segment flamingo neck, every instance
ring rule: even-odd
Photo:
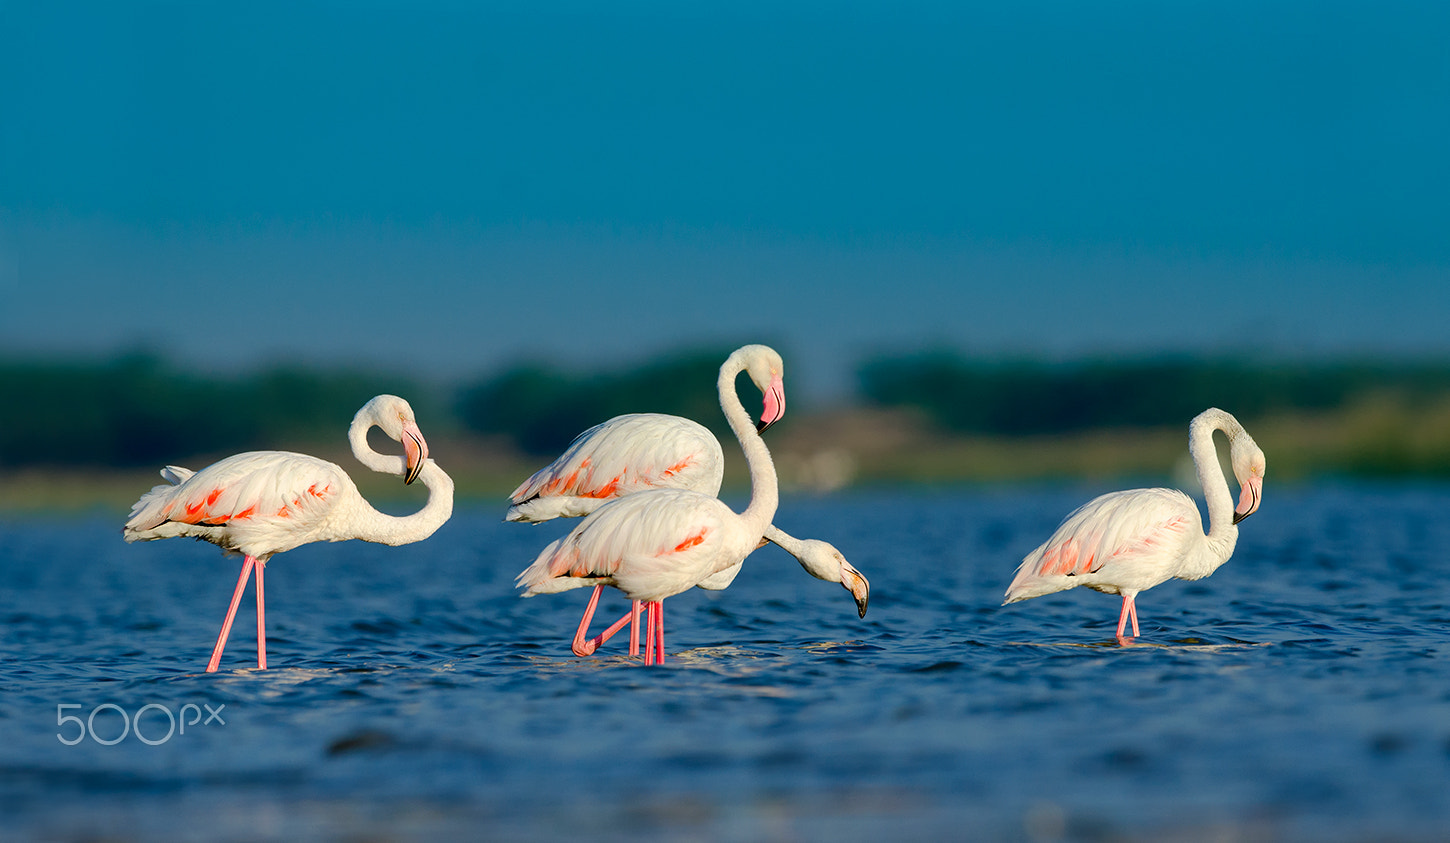
[[[812,551],[820,549],[821,543],[815,540],[801,540],[786,533],[772,524],[765,529],[764,538],[775,544],[794,557],[806,572],[817,579],[838,583],[842,582],[842,573],[838,562],[834,562],[827,554]]]
[[[355,458],[364,466],[375,472],[393,475],[400,477],[405,476],[407,469],[406,459],[401,455],[390,455],[375,451],[368,442],[368,431],[377,424],[377,420],[360,413],[350,425],[348,435],[349,442]]]
[[[798,556],[803,549],[803,542],[781,530],[772,524],[767,527],[763,534],[763,538],[777,545],[787,552]]]
[[[453,506],[454,482],[432,459],[426,459],[418,478],[429,491],[428,500],[422,509],[411,515],[399,517],[382,513],[360,498],[362,505],[356,517],[357,538],[395,546],[423,540],[429,536],[451,517]],[[361,414],[350,425],[348,436],[354,456],[361,464],[375,472],[401,477],[406,476],[407,464],[404,456],[384,454],[374,450],[367,441],[368,431],[377,424],[376,420]]]
[[[1196,417],[1190,428],[1190,452],[1194,461],[1198,478],[1204,492],[1209,518],[1209,528],[1206,537],[1211,552],[1210,573],[1229,558],[1236,543],[1238,528],[1233,522],[1234,500],[1225,475],[1220,464],[1213,438],[1214,431],[1223,431],[1231,440],[1243,430],[1228,414],[1206,413]]]
[[[733,354],[721,368],[717,386],[722,410],[730,427],[740,444],[750,471],[752,490],[750,503],[741,515],[758,542],[770,525],[778,505],[778,484],[775,466],[763,439],[756,431],[751,418],[739,399],[735,385],[736,377],[745,367],[744,360]]]
[[[420,541],[429,537],[450,518],[453,510],[454,482],[432,459],[427,459],[419,473],[419,479],[430,492],[427,501],[420,511],[404,516],[393,516],[380,512],[359,497],[362,505],[355,519],[356,538],[372,542],[396,546]]]

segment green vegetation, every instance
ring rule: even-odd
[[[564,449],[578,433],[615,415],[644,412],[668,413],[695,419],[720,433],[726,429],[719,407],[716,385],[720,364],[733,349],[725,348],[691,351],[625,371],[591,374],[572,374],[541,364],[521,365],[463,388],[458,401],[458,414],[464,427],[479,434],[503,434],[529,454],[553,456]]]
[[[1322,475],[1450,477],[1450,364],[1278,363],[1174,358],[1053,364],[1033,361],[983,362],[945,352],[874,359],[860,366],[860,394],[852,405],[815,413],[795,402],[788,420],[768,435],[786,488],[836,488],[844,483],[985,482],[1106,477],[1165,478],[1182,464],[1188,418],[1212,404],[1236,413],[1270,456],[1270,474],[1277,482]],[[169,463],[199,468],[219,456],[255,448],[292,448],[350,464],[343,430],[359,406],[380,391],[405,395],[414,405],[435,454],[459,482],[459,495],[497,499],[591,425],[620,413],[654,411],[680,414],[709,424],[726,437],[713,386],[725,349],[703,349],[620,370],[582,374],[540,364],[519,366],[454,387],[370,372],[274,369],[228,378],[204,378],[141,354],[98,363],[0,362],[0,388],[13,409],[0,428],[0,510],[126,505],[157,480],[155,469]],[[395,497],[405,490],[359,475],[367,493]],[[740,461],[727,458],[727,485],[744,483]]]
[[[1220,406],[1244,420],[1288,413],[1324,413],[1341,409],[1371,396],[1389,397],[1411,410],[1450,395],[1450,365],[1260,363],[1243,361],[1160,358],[1133,360],[1094,360],[1054,365],[1036,361],[977,362],[947,351],[872,360],[859,369],[860,393],[866,401],[880,406],[913,407],[923,411],[940,429],[950,432],[1015,436],[1053,434],[1096,429],[1170,425],[1182,422],[1209,406]]]
[[[0,390],[10,407],[24,410],[8,414],[0,431],[0,469],[52,466],[122,468],[157,465],[202,454],[222,454],[251,449],[294,447],[318,441],[336,441],[359,407],[378,392],[392,392],[406,396],[424,417],[442,415],[419,385],[400,378],[352,372],[321,372],[298,369],[275,369],[231,379],[211,379],[176,371],[150,355],[132,355],[104,363],[0,363]]]

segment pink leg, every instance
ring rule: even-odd
[[[637,653],[637,624],[638,602],[634,604],[635,608],[631,612],[627,613],[598,636],[593,639],[586,640],[588,626],[596,609],[603,586],[597,585],[587,608],[575,637],[572,648],[574,653],[581,657],[591,655],[601,645],[614,635],[628,623],[634,622],[632,629],[632,641],[636,642],[634,652]]]
[[[656,603],[648,601],[645,605],[646,621],[646,628],[644,648],[644,664],[649,665],[655,664],[656,648],[656,614],[655,609]]]
[[[1124,631],[1130,618],[1132,623],[1133,637],[1137,637],[1139,633],[1135,604],[1135,595],[1124,594],[1116,636],[1120,639],[1124,637]]]
[[[216,672],[238,608],[240,600],[246,586],[248,577],[251,573],[256,561],[252,556],[246,556],[238,582],[231,600],[230,605],[206,670],[206,672]]]
[[[641,611],[641,602],[635,599],[632,603],[631,617],[632,617],[630,641],[630,655],[635,656],[639,655],[639,615]]]
[[[597,607],[603,586],[596,585],[582,618],[572,645],[572,650],[576,655],[581,657],[590,655],[598,646],[598,642],[587,642],[586,637],[589,624]]]
[[[265,670],[267,666],[266,661],[265,622],[265,604],[263,574],[266,560],[258,560],[255,566],[256,599],[257,607],[257,643],[258,669]]]
[[[663,613],[661,601],[646,602],[647,624],[645,650],[645,665],[662,664],[664,660],[663,642],[664,638],[663,629]]]

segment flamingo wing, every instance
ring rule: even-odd
[[[605,582],[614,585],[636,600],[658,600],[685,590],[713,574],[725,535],[729,509],[715,498],[688,490],[656,489],[613,500],[591,514],[570,533],[546,547],[533,564],[517,577],[518,586],[526,588],[525,597]]]
[[[714,496],[718,492],[723,474],[723,452],[717,438],[700,424],[680,417],[660,414],[631,414],[613,418],[580,434],[559,458],[530,477],[512,493],[509,520],[544,520],[561,515],[581,515],[598,507],[594,501],[610,499],[653,488],[688,488]],[[544,513],[520,510],[520,506],[542,499],[560,499],[581,498],[590,502],[581,508],[560,504],[561,511]]]
[[[286,519],[300,532],[326,518],[336,497],[352,485],[341,467],[315,457],[287,452],[265,451],[234,455],[195,473],[172,466],[162,472],[163,476],[177,485],[158,485],[136,502],[124,530],[126,540],[133,541],[183,534],[197,535],[188,528],[221,528],[245,522]]]
[[[1059,587],[1043,589],[1047,580],[1096,573],[1115,561],[1125,561],[1144,553],[1161,549],[1186,535],[1194,528],[1202,532],[1201,517],[1194,502],[1182,492],[1166,489],[1143,489],[1111,493],[1094,499],[1071,513],[1045,542],[1024,558],[1007,593],[1007,603],[1071,586],[1059,580]]]

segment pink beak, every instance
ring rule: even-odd
[[[1232,522],[1236,524],[1256,512],[1260,505],[1262,492],[1262,477],[1252,476],[1242,485],[1240,498]]]
[[[402,437],[402,443],[404,448],[406,468],[404,476],[404,484],[410,484],[417,479],[428,456],[428,447],[420,431],[415,424],[410,423],[405,425]]]
[[[763,433],[766,428],[778,421],[783,417],[785,409],[785,401],[782,376],[776,374],[773,378],[769,387],[765,390],[763,411],[757,424],[757,433]]]

